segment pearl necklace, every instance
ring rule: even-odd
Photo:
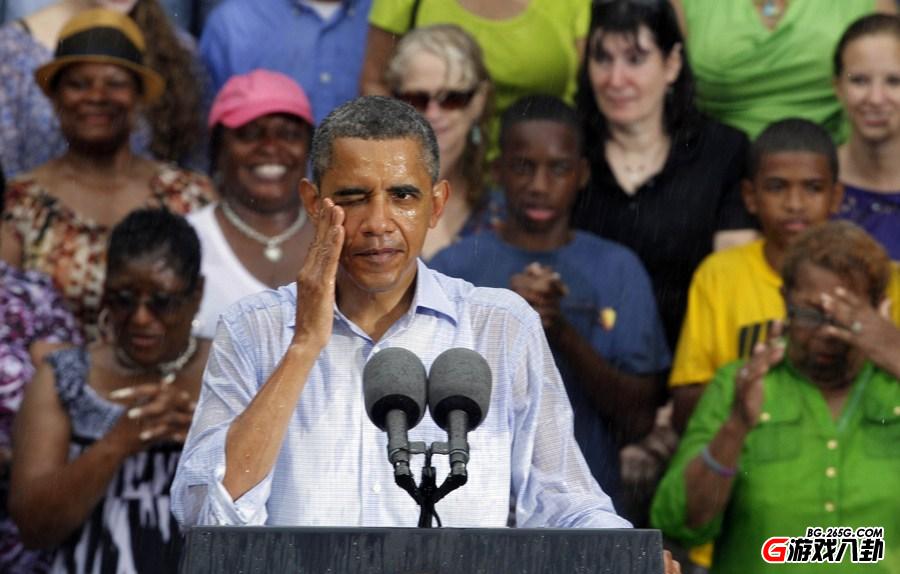
[[[299,231],[305,222],[306,218],[305,213],[302,208],[299,210],[297,218],[286,230],[279,234],[272,236],[267,236],[261,233],[242,220],[225,200],[220,203],[224,215],[228,220],[236,229],[249,238],[261,244],[265,245],[264,254],[269,261],[274,263],[280,261],[283,255],[283,251],[280,245]]]
[[[196,353],[198,346],[196,337],[190,337],[188,344],[184,351],[177,357],[174,360],[156,365],[155,368],[146,368],[141,366],[136,363],[119,347],[115,346],[114,351],[117,361],[123,366],[136,374],[139,374],[154,370],[158,371],[161,376],[160,383],[164,385],[172,384],[175,380],[178,374]]]

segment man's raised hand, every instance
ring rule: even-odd
[[[297,305],[294,341],[324,347],[331,336],[335,298],[336,278],[339,261],[344,241],[345,231],[343,225],[345,215],[343,209],[333,203],[331,199],[326,198],[320,202],[320,208],[313,220],[315,224],[315,236],[297,278]]]

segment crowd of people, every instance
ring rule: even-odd
[[[82,0],[19,1],[0,34],[0,572],[151,572],[176,570],[186,527],[199,525],[413,526],[415,503],[393,483],[384,434],[366,417],[360,376],[369,358],[385,347],[410,348],[428,366],[448,347],[480,352],[492,368],[493,388],[487,417],[471,435],[470,484],[441,502],[443,525],[460,527],[654,527],[662,530],[685,572],[767,573],[763,547],[773,537],[807,539],[811,527],[882,527],[885,535],[846,555],[840,572],[900,573],[900,498],[890,485],[900,469],[900,21],[895,0],[226,0],[216,1]],[[442,440],[443,430],[428,416],[416,430],[417,439]],[[797,564],[789,572],[822,572],[822,563]],[[302,461],[323,452],[315,470]]]

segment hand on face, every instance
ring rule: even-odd
[[[551,268],[534,262],[527,266],[523,271],[512,276],[510,280],[510,288],[521,296],[539,313],[544,329],[551,332],[560,326],[562,319],[560,302],[562,298],[568,293],[568,289],[558,274]]]
[[[327,198],[322,200],[320,209],[313,219],[315,226],[315,237],[297,279],[297,308],[295,333],[294,338],[295,342],[314,345],[321,349],[326,345],[331,335],[337,270],[344,242],[344,210]]]
[[[171,384],[157,383],[149,383],[125,388],[110,393],[109,399],[124,401],[127,411],[117,422],[112,432],[131,455],[145,450],[151,445],[166,442],[184,443],[196,405],[188,392]]]
[[[826,334],[859,349],[870,359],[881,367],[886,368],[890,361],[896,360],[896,355],[900,347],[900,330],[889,320],[891,303],[890,299],[885,299],[877,311],[864,299],[841,287],[837,287],[830,293],[821,293],[822,307],[827,317],[831,318],[835,324],[829,324],[824,327]]]
[[[738,372],[736,379],[736,389],[733,410],[743,424],[749,429],[755,426],[759,420],[764,400],[763,385],[763,379],[773,365],[781,361],[785,352],[785,345],[781,337],[783,330],[783,324],[776,323],[770,331],[768,340],[764,343],[757,343],[750,358]]]

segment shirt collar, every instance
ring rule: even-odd
[[[415,291],[407,316],[409,317],[420,312],[430,312],[445,316],[455,324],[458,320],[456,308],[449,299],[436,277],[435,272],[428,268],[421,259],[417,259],[417,265]],[[288,321],[288,327],[293,329],[296,325],[296,313]],[[334,307],[335,317],[345,319],[335,303]],[[291,290],[294,295],[295,307],[298,303],[295,284]]]

